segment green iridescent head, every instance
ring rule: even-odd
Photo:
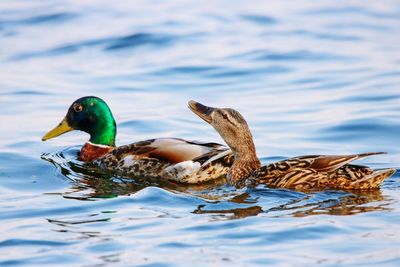
[[[84,131],[90,135],[90,142],[101,145],[115,146],[116,124],[110,109],[106,103],[100,98],[93,96],[88,96],[77,99],[70,107],[67,114],[60,124],[43,136],[42,140],[44,141],[58,136],[69,131],[76,130]]]

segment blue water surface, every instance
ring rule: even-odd
[[[83,132],[73,132],[47,142],[41,142],[42,135],[62,119],[71,103],[80,96],[95,95],[105,99],[110,106],[118,123],[118,145],[156,137],[178,137],[204,141],[223,142],[217,133],[187,109],[187,101],[191,99],[213,106],[236,108],[246,117],[251,128],[259,156],[264,163],[303,154],[339,154],[384,151],[388,153],[359,161],[375,168],[400,167],[400,3],[396,0],[374,1],[227,1],[157,1],[4,0],[0,5],[0,266],[313,266],[400,266],[400,173],[385,180],[380,191],[366,192],[327,191],[308,193],[259,186],[254,189],[235,189],[222,181],[196,186],[181,185],[165,181],[140,179],[130,180],[107,176],[87,169],[77,158],[76,153],[88,137]]]

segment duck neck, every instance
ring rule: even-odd
[[[99,158],[112,151],[115,147],[116,127],[116,123],[110,112],[109,115],[106,114],[103,118],[95,127],[91,128],[90,133],[89,131],[90,136],[90,140],[83,146],[81,150],[80,157],[83,161],[90,162],[95,160]]]
[[[116,129],[116,125],[115,121],[112,116],[108,117],[105,117],[105,120],[101,121],[97,126],[90,131],[90,139],[89,141],[93,144],[97,145],[110,146],[114,147],[115,145]]]
[[[254,143],[249,147],[245,147],[245,149],[239,152],[239,151],[232,149],[235,159],[233,164],[228,172],[228,179],[230,183],[237,187],[241,187],[245,185],[246,179],[250,177],[254,171],[258,170],[262,166],[256,154]]]

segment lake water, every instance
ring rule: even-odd
[[[238,190],[221,182],[199,186],[187,186],[156,180],[124,180],[117,177],[107,178],[87,170],[75,155],[88,136],[81,132],[73,132],[47,142],[41,142],[42,135],[58,123],[74,100],[84,95],[95,95],[105,99],[112,109],[118,125],[117,144],[124,144],[155,137],[178,137],[196,140],[223,142],[216,132],[187,109],[187,101],[191,99],[213,106],[236,108],[246,117],[253,133],[258,154],[264,163],[303,154],[336,154],[384,151],[389,153],[359,161],[375,168],[400,167],[400,1],[223,1],[87,1],[7,0],[0,3],[0,266],[248,266],[308,266],[312,265],[331,266],[400,266],[400,172],[384,182],[380,191],[365,193],[326,191],[307,194],[293,191],[260,187]]]

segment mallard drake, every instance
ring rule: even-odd
[[[198,183],[218,178],[225,175],[233,162],[233,158],[229,149],[222,145],[215,143],[204,143],[174,138],[165,138],[151,139],[117,147],[115,146],[116,128],[116,123],[109,107],[102,99],[94,96],[87,96],[78,99],[71,104],[65,117],[58,125],[43,136],[42,142],[73,130],[78,130],[88,133],[90,137],[89,141],[84,144],[79,153],[79,158],[86,162],[95,164],[102,170],[124,177],[153,177],[166,179],[184,183]]]
[[[189,108],[197,115],[205,121],[213,126],[233,152],[234,158],[234,162],[227,175],[228,181],[237,187],[241,187],[247,185],[254,185],[263,183],[270,187],[287,188],[298,190],[313,190],[334,189],[355,190],[374,189],[379,188],[382,181],[396,172],[394,168],[375,170],[368,167],[349,164],[351,161],[373,155],[381,154],[384,152],[377,152],[347,155],[316,155],[302,156],[291,158],[262,166],[257,156],[252,136],[246,121],[240,113],[233,109],[225,108],[215,108],[206,106],[194,101],[188,101]]]

